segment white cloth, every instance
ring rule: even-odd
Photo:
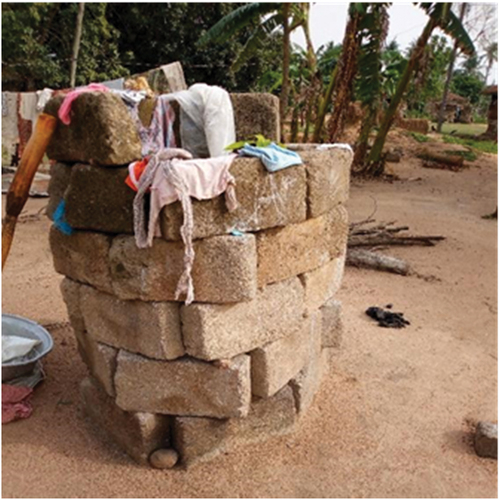
[[[54,91],[53,90],[48,88],[44,88],[42,91],[38,91],[36,92],[37,96],[37,104],[36,108],[38,112],[43,112],[44,108],[47,103],[51,98]]]
[[[40,343],[40,340],[33,339],[12,335],[2,335],[2,363],[18,358],[22,357],[28,354],[34,347]]]
[[[229,94],[221,87],[204,84],[194,84],[189,89],[164,96],[166,100],[175,100],[179,103],[181,110],[180,116],[181,124],[180,131],[182,147],[189,152],[196,158],[217,157],[230,154],[225,148],[236,141],[234,116],[232,104]]]

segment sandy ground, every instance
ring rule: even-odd
[[[45,218],[20,224],[3,278],[3,312],[19,314],[50,326],[56,347],[46,361],[47,381],[35,391],[33,417],[2,427],[3,497],[497,497],[497,462],[476,457],[470,445],[470,428],[479,419],[497,420],[497,222],[480,218],[495,209],[497,188],[496,156],[482,156],[471,169],[458,173],[420,168],[418,160],[408,159],[394,167],[402,181],[353,183],[349,209],[352,222],[368,217],[376,205],[376,220],[409,224],[413,233],[442,234],[448,239],[433,248],[397,248],[390,253],[408,259],[421,276],[404,277],[348,267],[340,295],[344,305],[345,334],[342,350],[337,354],[314,405],[293,435],[239,449],[189,471],[158,471],[139,467],[96,435],[83,418],[78,407],[78,386],[86,371],[77,355],[70,328],[56,324],[68,321],[58,287],[61,278],[53,272],[47,239],[49,223]],[[363,312],[368,306],[391,303],[412,322],[404,331],[378,328]],[[24,213],[33,214],[45,204],[45,200],[30,200]]]

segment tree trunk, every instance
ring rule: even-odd
[[[441,133],[447,101],[450,86],[453,73],[454,65],[456,57],[458,50],[458,41],[456,40],[451,54],[443,96],[439,111],[437,128],[437,132]],[[459,18],[461,22],[463,21],[467,7],[467,3],[462,3],[460,9],[460,14]]]
[[[78,3],[78,11],[76,23],[75,34],[73,46],[71,63],[70,80],[70,87],[73,88],[76,86],[76,74],[78,55],[80,47],[81,38],[82,32],[85,3]]]
[[[283,3],[283,26],[284,30],[283,45],[283,68],[282,85],[280,97],[280,113],[281,141],[285,141],[284,127],[287,113],[289,89],[289,76],[290,54],[290,27],[289,23],[290,3]]]
[[[370,170],[383,171],[382,153],[387,135],[395,117],[396,112],[406,90],[413,72],[418,62],[424,53],[425,47],[437,23],[433,18],[430,18],[418,40],[396,89],[395,93],[385,114],[381,124],[373,146],[367,160],[367,168]]]
[[[366,155],[370,133],[375,123],[377,115],[377,109],[373,106],[366,106],[364,114],[362,118],[362,123],[358,139],[356,145],[355,152],[352,165],[353,171],[358,171],[362,174],[371,175],[371,173],[362,168]]]
[[[314,129],[313,142],[316,143],[321,142],[323,130],[324,123],[329,102],[331,102],[336,79],[338,72],[339,64],[338,62],[332,72],[330,80],[324,96],[320,101]]]

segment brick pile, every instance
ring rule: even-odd
[[[230,169],[237,182],[236,193],[241,207],[228,214],[222,197],[207,201],[193,201],[196,256],[193,269],[195,302],[188,306],[173,297],[183,266],[183,248],[179,231],[183,217],[178,202],[165,208],[161,215],[162,238],[156,238],[152,248],[138,250],[133,237],[132,191],[124,184],[126,165],[140,154],[134,129],[127,122],[128,116],[115,108],[122,105],[111,96],[87,94],[81,107],[95,112],[75,115],[69,128],[62,125],[50,149],[51,158],[58,161],[52,168],[49,215],[64,198],[68,223],[76,230],[69,236],[52,227],[50,237],[55,269],[64,276],[61,288],[81,356],[90,371],[81,386],[83,406],[90,419],[137,462],[160,467],[189,466],[246,443],[289,432],[311,404],[328,365],[330,351],[339,347],[341,331],[340,304],[335,297],[342,281],[348,228],[346,208],[352,152],[342,148],[300,151],[305,164],[269,174],[258,159],[237,158]],[[278,108],[263,101],[264,111],[278,119]],[[96,131],[105,136],[99,146],[91,146],[100,139]],[[95,103],[91,99],[116,101]]]

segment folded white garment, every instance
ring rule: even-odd
[[[16,358],[26,356],[34,347],[40,343],[40,340],[32,339],[18,336],[10,335],[2,335],[2,363],[12,360]]]

